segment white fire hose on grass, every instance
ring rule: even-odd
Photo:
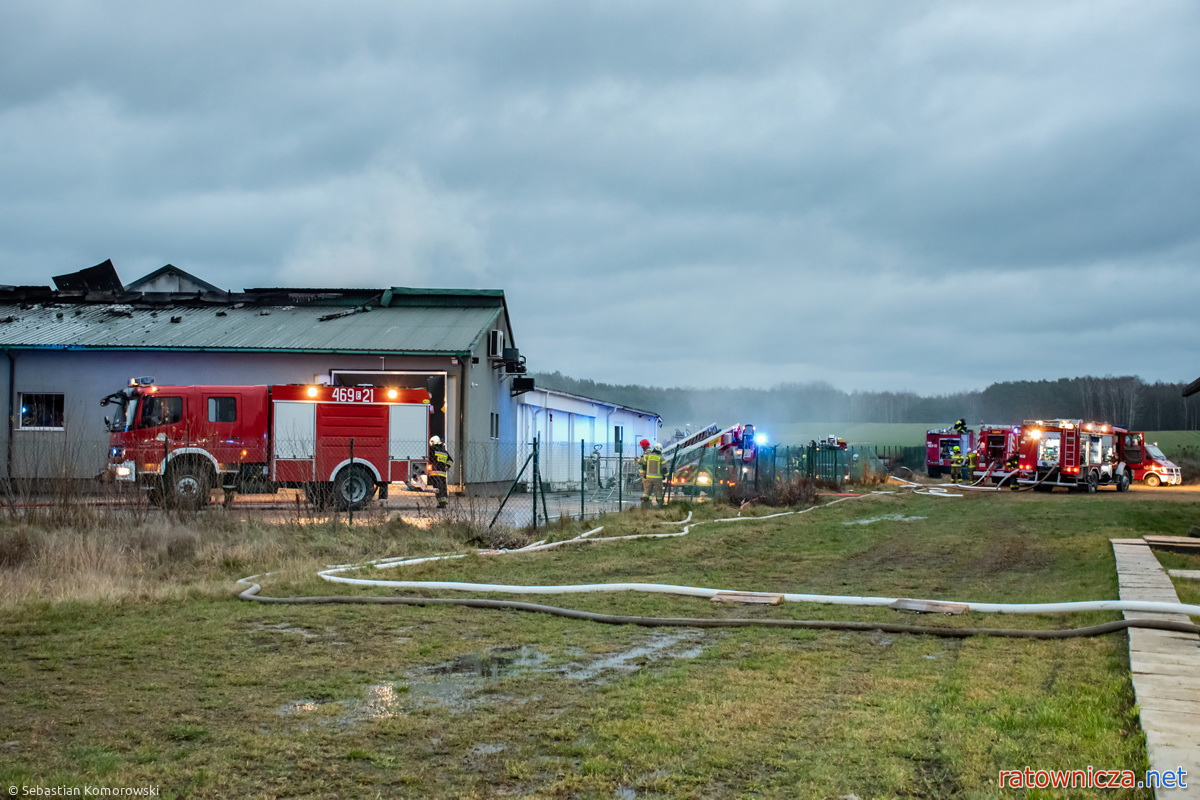
[[[316,573],[326,581],[350,585],[436,591],[464,591],[526,595],[632,591],[712,598],[720,594],[780,598],[786,602],[936,610],[952,607],[958,612],[1014,614],[1037,614],[1109,611],[1200,615],[1200,605],[1159,602],[1108,600],[1017,604],[927,600],[891,597],[752,592],[680,585],[645,583],[620,583],[541,585],[492,584],[450,581],[394,580],[350,577],[346,573],[367,568],[391,569],[436,561],[464,558],[466,553],[412,558],[388,558],[352,565],[335,565]],[[1050,639],[1100,635],[1137,627],[1200,634],[1200,626],[1189,623],[1154,619],[1128,619],[1080,628],[1053,630],[947,627],[848,621],[646,617],[603,614],[523,602],[481,599],[349,596],[277,597],[260,596],[261,586],[254,580],[273,573],[243,578],[236,583],[248,587],[238,595],[240,599],[283,604],[368,604],[447,605],[532,611],[610,624],[699,627],[740,627],[753,626],[877,631],[961,637],[977,635]],[[590,538],[604,529],[602,525],[568,540],[547,543],[543,541],[512,550],[481,550],[478,555],[494,556],[536,552],[573,544],[685,536],[703,522],[691,523],[691,511],[684,521],[659,523],[684,525],[682,531]],[[719,518],[708,522],[721,523],[763,520],[811,512],[816,507],[756,517]],[[947,497],[963,496],[934,490],[914,489],[914,493]],[[854,498],[844,497],[825,506]]]

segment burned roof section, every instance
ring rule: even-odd
[[[473,351],[490,328],[502,324],[512,342],[503,290],[316,288],[259,288],[242,291],[139,291],[130,287],[155,283],[143,280],[122,288],[96,289],[89,280],[61,282],[70,288],[53,289],[47,286],[0,286],[0,348],[19,349],[51,348],[121,350],[130,349],[464,355]]]

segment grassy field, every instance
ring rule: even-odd
[[[0,786],[158,786],[163,797],[768,798],[1009,797],[996,788],[997,770],[1013,768],[1146,768],[1129,678],[1126,637],[1046,641],[805,630],[614,627],[524,612],[447,607],[331,605],[273,606],[235,600],[235,578],[280,569],[262,581],[265,595],[386,594],[385,590],[333,586],[313,576],[322,565],[392,555],[474,550],[464,525],[422,530],[401,524],[268,528],[214,512],[191,520],[144,518],[131,530],[99,518],[65,528],[11,524],[0,529],[0,709]],[[1110,538],[1184,532],[1200,519],[1200,504],[1110,495],[1002,494],[955,499],[875,494],[794,516],[697,526],[688,536],[568,547],[537,553],[432,562],[372,577],[516,583],[659,582],[743,590],[1024,602],[1117,597]],[[886,621],[953,626],[1065,628],[1112,619],[1115,614],[942,617],[836,605],[730,606],[684,596],[622,593],[541,596],[545,603],[608,613],[657,616]],[[604,535],[674,531],[683,508],[609,518]],[[733,509],[702,506],[699,517],[732,516]],[[573,523],[551,533],[565,539],[584,529]],[[1151,797],[1146,793],[1114,791],[1106,797]]]

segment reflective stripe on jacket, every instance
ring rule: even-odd
[[[661,454],[657,453],[648,453],[645,459],[645,477],[651,479],[657,479],[662,477],[662,468],[663,458]]]
[[[446,477],[448,468],[452,462],[451,458],[445,450],[439,448],[431,450],[429,461],[427,467],[427,475],[434,477]]]

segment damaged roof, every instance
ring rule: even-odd
[[[18,349],[177,350],[202,351],[360,353],[395,355],[468,355],[507,310],[503,290],[373,289],[254,289],[239,293],[221,292],[54,291],[48,287],[9,287],[0,287],[0,348]],[[506,319],[501,321],[511,342],[512,336]]]

